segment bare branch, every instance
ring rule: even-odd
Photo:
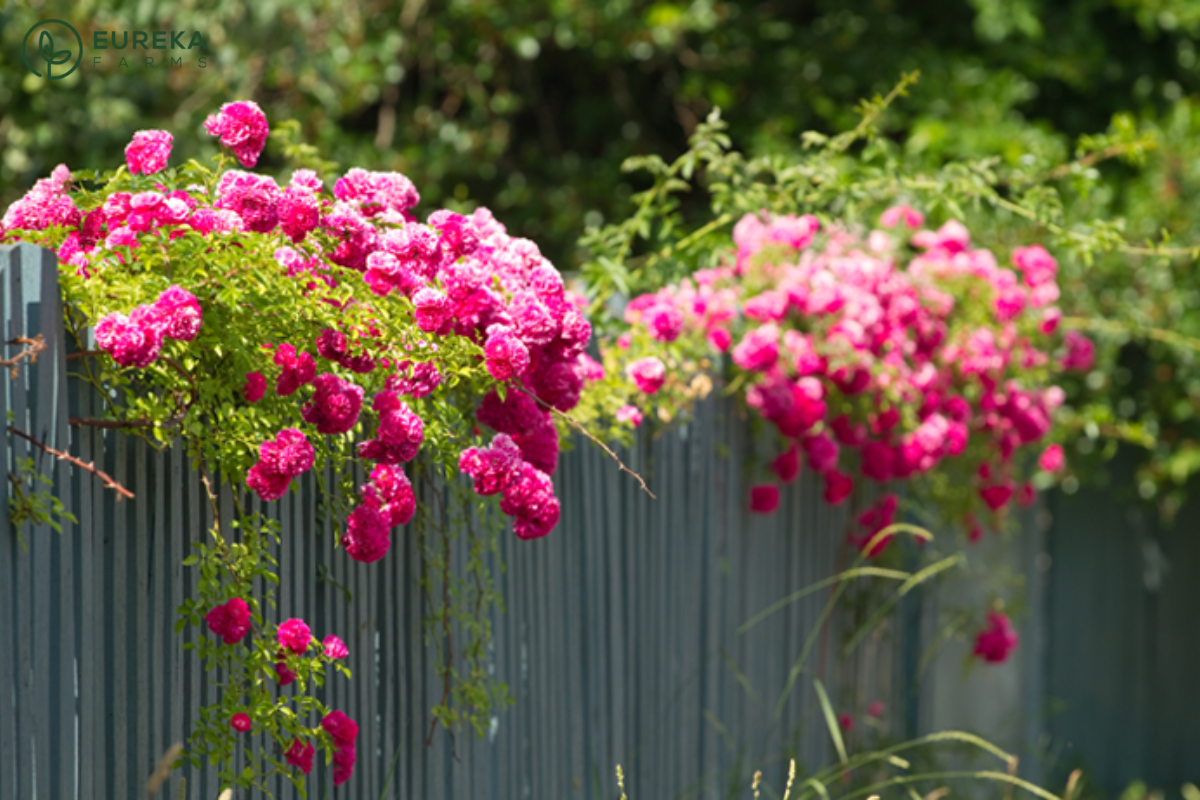
[[[9,424],[7,430],[12,434],[20,437],[59,459],[66,461],[90,472],[97,476],[104,482],[105,486],[114,490],[121,496],[133,499],[135,495],[106,473],[95,467],[93,463],[86,463],[71,455],[57,450],[46,445],[24,432]]]
[[[25,345],[24,349],[14,357],[6,359],[0,359],[0,367],[10,367],[10,377],[15,380],[18,373],[16,364],[23,359],[28,358],[31,364],[36,363],[38,355],[47,348],[42,334],[38,334],[35,338],[19,336],[5,342],[10,346],[20,344]]]
[[[515,387],[529,396],[542,406],[566,421],[597,445],[610,457],[616,462],[620,469],[634,477],[639,483],[643,491],[653,499],[657,499],[656,495],[651,491],[642,476],[628,468],[615,453],[612,449],[590,432],[578,421],[571,416],[550,405],[522,387]]]

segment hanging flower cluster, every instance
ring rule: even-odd
[[[1001,266],[991,251],[973,246],[967,229],[955,220],[929,231],[920,212],[904,206],[889,209],[868,235],[838,227],[823,231],[815,216],[745,216],[734,228],[732,253],[724,265],[694,273],[691,279],[633,299],[624,311],[629,328],[605,354],[612,369],[623,367],[635,391],[620,417],[636,426],[645,407],[679,402],[689,376],[671,373],[664,361],[727,354],[747,405],[778,434],[779,451],[762,466],[776,480],[751,486],[749,508],[758,513],[772,513],[779,504],[778,485],[795,480],[803,463],[822,477],[826,502],[840,505],[863,479],[886,486],[944,469],[961,471],[971,492],[954,507],[970,530],[978,528],[977,518],[1002,512],[1013,498],[1031,503],[1034,488],[1022,478],[1018,452],[1044,440],[1064,393],[1051,382],[1058,371],[1091,369],[1092,342],[1072,331],[1060,338],[1056,260],[1039,245],[1014,250],[1011,268]],[[886,494],[860,515],[851,543],[861,548],[896,519],[897,496]],[[1062,469],[1062,450],[1052,445],[1040,458],[1046,472]],[[909,237],[884,230],[899,225],[916,230]],[[870,548],[873,557],[887,548],[885,538]]]
[[[31,240],[57,249],[67,301],[90,325],[98,352],[109,357],[95,374],[110,398],[102,424],[156,432],[173,425],[191,435],[195,450],[227,476],[240,476],[263,503],[278,500],[306,473],[332,466],[340,477],[356,462],[369,470],[369,481],[338,499],[340,544],[350,558],[369,564],[387,555],[395,532],[418,512],[413,461],[424,452],[428,461],[468,474],[479,495],[500,495],[498,505],[522,540],[546,536],[561,513],[551,477],[557,466],[560,440],[553,414],[574,409],[587,383],[604,377],[603,367],[583,353],[592,335],[583,299],[566,290],[561,275],[530,240],[511,236],[485,207],[466,215],[445,209],[417,218],[418,190],[403,174],[354,168],[327,185],[313,170],[295,169],[285,185],[255,171],[270,133],[267,117],[252,101],[227,103],[203,124],[242,168],[209,170],[194,161],[170,167],[173,136],[167,131],[138,131],[125,150],[126,166],[111,173],[73,175],[62,165],[9,208],[0,222],[0,240]],[[233,593],[214,588],[207,608],[188,607],[193,621],[205,620],[225,647],[246,648],[256,602],[244,585]],[[355,759],[353,723],[331,715],[322,724],[325,738],[287,738],[285,761],[307,775],[317,746],[331,747],[336,784],[349,778]],[[301,620],[289,620],[278,628],[278,646],[255,656],[283,688],[317,668],[297,662],[315,641]],[[261,718],[241,710],[225,716],[225,732],[250,730]],[[345,659],[346,647],[334,636],[319,659]],[[128,386],[129,407],[118,407],[111,386]],[[213,558],[236,558],[218,547]],[[86,331],[73,331],[86,347]]]

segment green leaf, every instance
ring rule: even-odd
[[[821,681],[817,679],[814,684],[831,738],[838,753],[841,762],[844,766],[848,760],[844,743],[841,735],[840,726]]]

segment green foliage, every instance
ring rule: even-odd
[[[9,500],[8,514],[23,550],[27,547],[22,531],[27,524],[48,525],[58,533],[62,534],[62,522],[78,523],[77,518],[65,510],[64,504],[51,490],[54,481],[38,471],[33,458],[17,458],[15,471],[10,472],[8,477],[12,490]],[[45,488],[39,489],[37,484],[42,484]]]

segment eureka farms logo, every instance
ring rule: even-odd
[[[191,52],[182,52],[177,58],[173,52],[199,48],[202,54],[197,57],[197,67],[206,68],[208,55],[203,36],[199,31],[189,31],[93,30],[92,35],[92,67],[100,67],[106,56],[119,59],[118,67],[128,68],[130,59],[139,66],[184,66],[184,57]],[[60,80],[72,74],[79,67],[84,55],[83,38],[73,25],[63,20],[49,19],[34,24],[25,35],[22,45],[22,59],[32,74],[52,80]],[[144,51],[172,51],[172,55],[149,55],[145,52],[139,55],[135,52],[140,49]],[[94,51],[119,51],[96,55]]]

